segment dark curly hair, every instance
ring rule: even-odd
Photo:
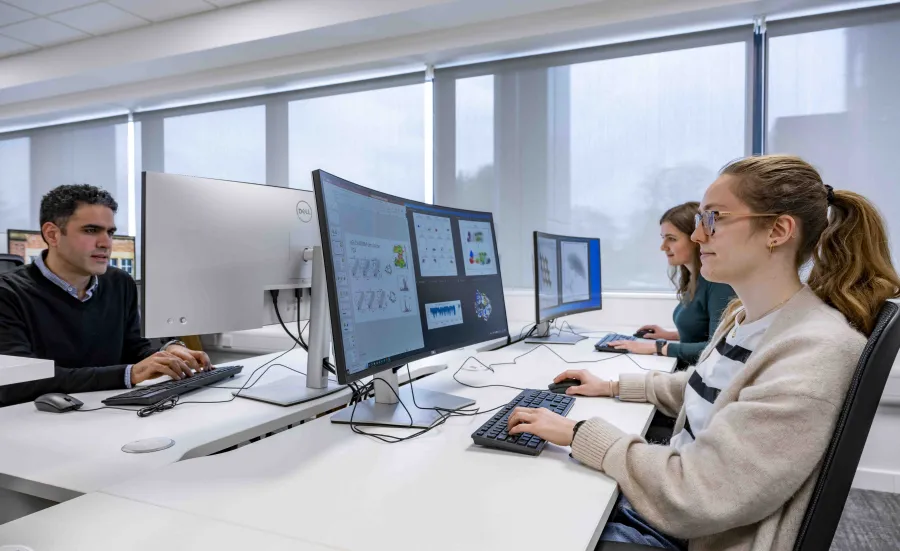
[[[78,185],[62,185],[48,192],[42,199],[40,209],[40,223],[42,228],[45,223],[52,222],[61,229],[62,233],[66,233],[66,223],[80,205],[100,205],[108,207],[115,213],[119,206],[110,193],[94,186],[83,184]]]

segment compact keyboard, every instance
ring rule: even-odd
[[[223,366],[207,371],[197,372],[191,377],[179,380],[173,380],[149,386],[139,387],[133,390],[104,399],[102,403],[106,405],[117,406],[146,406],[155,404],[163,400],[211,385],[227,378],[233,377],[242,371],[243,366]]]
[[[624,349],[618,349],[607,346],[612,342],[621,341],[633,341],[637,340],[635,336],[611,333],[605,336],[595,343],[594,348],[598,351],[602,352],[623,353],[627,353],[628,351]]]
[[[540,454],[546,445],[545,440],[528,433],[509,435],[508,430],[508,420],[514,408],[519,407],[528,407],[532,408],[543,407],[564,416],[568,414],[574,404],[575,399],[569,396],[561,395],[544,390],[527,389],[523,391],[514,399],[501,409],[497,411],[493,417],[482,425],[472,436],[474,443],[478,445],[535,456]]]

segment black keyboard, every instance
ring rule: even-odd
[[[236,375],[242,371],[243,366],[223,366],[207,371],[197,372],[191,377],[180,380],[173,380],[149,386],[140,387],[125,393],[119,394],[103,400],[102,403],[106,405],[117,406],[131,405],[136,406],[146,406],[155,404],[163,400],[211,385]]]
[[[634,336],[611,333],[605,336],[596,342],[594,348],[598,351],[602,352],[623,353],[627,353],[628,351],[624,349],[619,349],[608,347],[609,343],[617,341],[633,341],[637,340]]]
[[[527,389],[523,391],[514,399],[501,409],[497,411],[493,417],[482,425],[472,436],[474,443],[478,445],[535,456],[540,454],[546,444],[545,440],[528,433],[509,435],[508,430],[508,419],[515,407],[528,407],[532,408],[543,407],[564,416],[568,414],[574,404],[575,399],[569,396],[561,395],[544,390]]]

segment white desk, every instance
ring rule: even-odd
[[[398,444],[386,444],[352,433],[348,426],[333,424],[325,417],[226,454],[184,461],[103,490],[111,495],[229,522],[288,537],[296,537],[351,550],[412,550],[507,549],[545,546],[556,549],[593,549],[618,494],[615,481],[578,463],[567,456],[569,450],[549,445],[538,458],[475,447],[469,435],[489,417],[483,415],[472,418],[454,418],[418,439]],[[645,356],[633,357],[592,352],[593,338],[572,346],[554,346],[554,350],[570,361],[608,358],[605,362],[566,365],[545,347],[519,359],[517,364],[460,373],[460,378],[471,384],[505,384],[542,389],[566,367],[581,367],[612,378],[623,372],[643,372],[631,360],[649,369],[673,370],[675,359]],[[579,397],[568,417],[578,419],[601,415],[629,433],[644,433],[652,417],[653,406]],[[416,382],[413,386],[475,398],[482,409],[502,405],[518,393],[514,390],[501,388],[470,389],[451,379],[457,365],[450,361],[450,369]],[[477,355],[485,363],[506,362],[535,347],[522,343],[502,350]],[[527,524],[532,515],[522,515],[522,507],[540,508],[540,525]],[[401,435],[408,431],[367,428]],[[533,495],[535,486],[543,490]]]
[[[31,402],[0,409],[0,451],[0,488],[59,502],[121,482],[185,459],[208,455],[345,405],[351,397],[351,391],[345,390],[307,403],[285,408],[243,398],[220,404],[182,404],[172,409],[142,419],[132,412],[111,409],[92,412],[56,414],[37,411]],[[172,438],[176,444],[168,449],[148,454],[131,454],[120,451],[123,445],[136,440],[160,436]],[[245,366],[240,376],[221,382],[218,386],[241,387],[256,368],[279,354],[270,354],[233,363]],[[225,400],[231,397],[233,390],[209,387],[190,394],[190,401],[208,401]],[[120,390],[75,394],[85,404],[83,409],[101,407],[101,399],[124,392]],[[301,377],[281,367],[272,367],[259,384],[294,378],[294,384],[305,384]],[[305,372],[306,352],[296,349],[277,361]],[[412,363],[412,376],[417,377],[430,373],[441,358],[437,357]],[[405,369],[400,375],[402,383],[406,381]]]
[[[0,526],[0,545],[24,545],[35,551],[128,551],[190,551],[200,548],[221,551],[265,550],[270,551],[331,551],[335,549],[299,539],[281,536],[223,522],[101,494],[95,493],[59,505],[39,513]]]

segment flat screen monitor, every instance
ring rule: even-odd
[[[492,214],[424,204],[366,188],[320,170],[313,173],[314,185],[324,252],[326,279],[329,289],[332,325],[338,380],[342,385],[441,352],[491,340],[509,337],[498,252]]]
[[[40,231],[8,229],[7,234],[7,248],[10,254],[14,254],[24,258],[26,264],[32,263],[48,246],[44,240]],[[123,270],[133,277],[135,276],[135,238],[130,236],[115,235],[113,239],[113,245],[109,260],[109,265]]]
[[[533,235],[534,241],[534,277],[535,281],[536,335],[528,338],[531,343],[539,339],[562,344],[569,344],[580,341],[583,337],[562,332],[558,335],[549,335],[549,322],[560,317],[577,313],[602,309],[600,239],[557,235],[535,231]]]
[[[253,329],[272,323],[268,313],[272,306],[271,290],[280,290],[279,301],[286,321],[297,319],[297,314],[287,314],[288,308],[295,301],[293,289],[311,287],[312,263],[304,260],[304,250],[319,245],[319,229],[312,191],[258,184],[144,171],[142,182],[142,318],[144,334],[147,338],[186,335],[201,335]]]

